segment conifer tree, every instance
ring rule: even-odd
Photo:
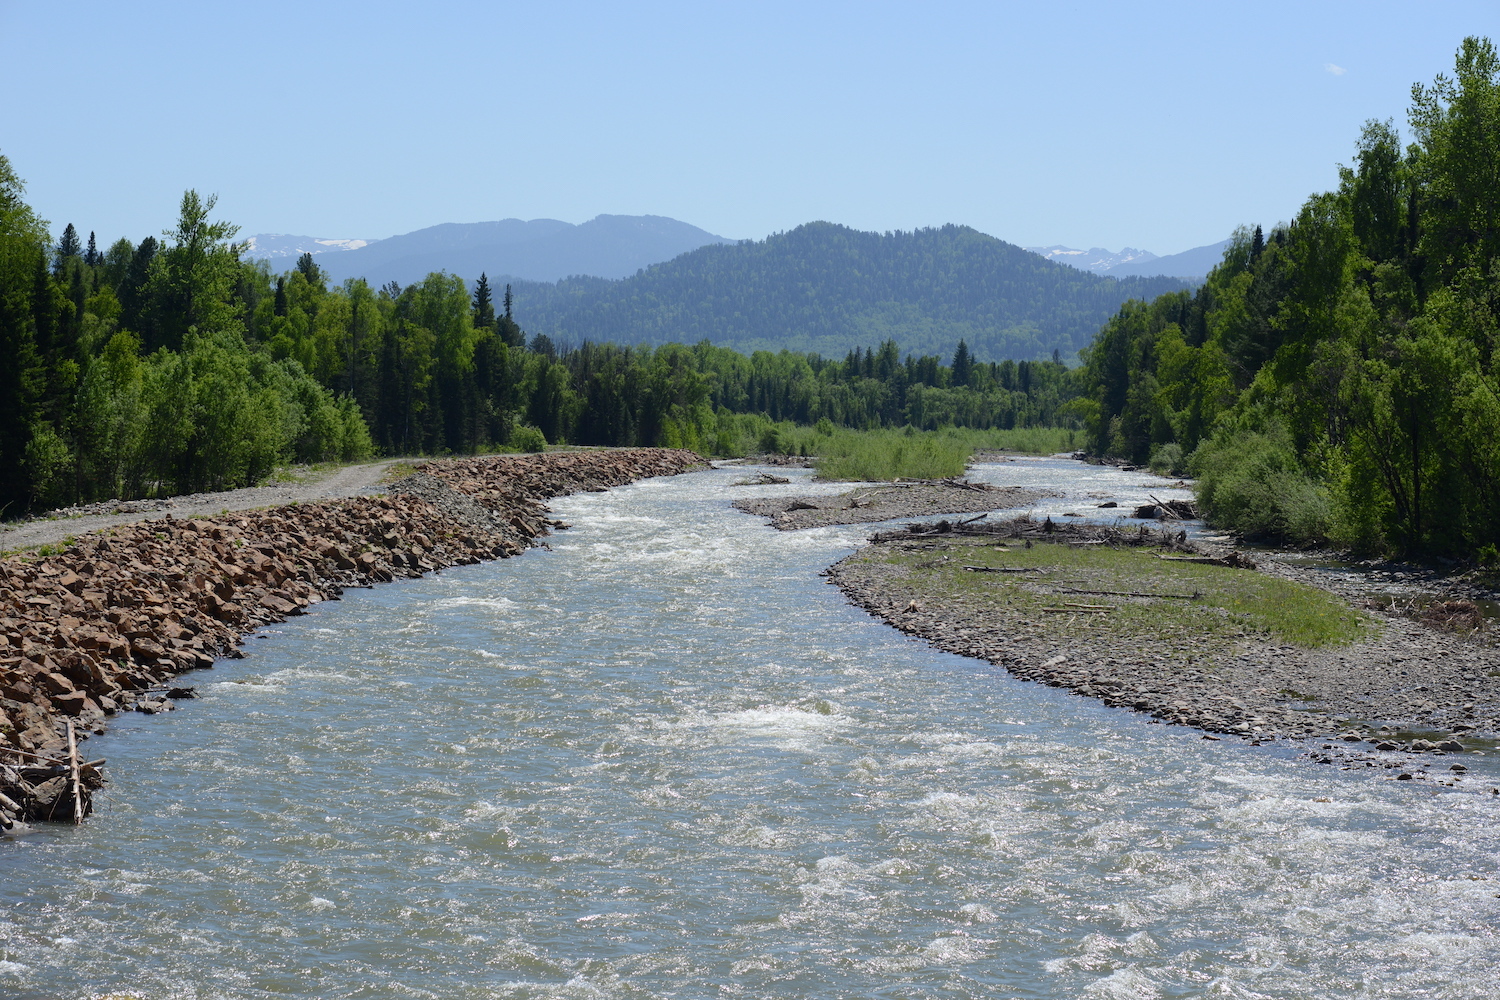
[[[54,274],[61,275],[67,260],[81,256],[82,248],[76,229],[70,222],[65,228],[57,249],[56,259],[54,265]]]
[[[90,267],[97,266],[101,261],[97,248],[95,232],[91,231],[88,240],[87,247],[84,257],[84,262]]]
[[[965,340],[960,340],[953,359],[951,382],[953,386],[965,386],[969,384],[972,375],[973,361]]]
[[[321,289],[326,288],[326,276],[322,270],[316,263],[311,252],[305,252],[297,259],[296,270],[304,275],[309,284],[316,288]]]
[[[482,329],[494,329],[496,317],[494,311],[490,288],[486,274],[482,273],[474,292],[473,299],[474,327]]]

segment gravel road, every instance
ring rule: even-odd
[[[193,494],[155,501],[113,502],[125,512],[45,518],[6,525],[0,531],[0,552],[30,549],[45,545],[57,545],[66,539],[102,529],[160,517],[167,511],[179,518],[208,516],[227,511],[240,511],[315,500],[339,498],[383,491],[378,485],[389,468],[398,462],[419,460],[388,459],[383,461],[342,467],[329,471],[307,472],[289,481],[222,492]]]

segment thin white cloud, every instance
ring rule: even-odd
[[[1347,71],[1345,68],[1332,63],[1326,63],[1324,68],[1329,73],[1336,76],[1343,76]]]

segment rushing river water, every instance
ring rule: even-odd
[[[193,677],[204,697],[165,717],[124,716],[88,749],[109,758],[111,784],[84,827],[50,827],[0,845],[0,996],[24,999],[122,994],[141,998],[1150,997],[1463,998],[1500,995],[1500,826],[1493,797],[1312,765],[1288,749],[1215,742],[924,647],[848,606],[817,574],[868,535],[868,525],[779,534],[726,506],[730,497],[807,487],[730,488],[743,471],[720,470],[558,500],[552,506],[576,527],[552,539],[553,550],[346,595],[247,642],[247,657]],[[1074,494],[1045,510],[1088,510],[1092,491],[1124,498],[1142,477],[1052,459],[985,467],[987,479],[1063,485]],[[1476,757],[1468,785],[1500,783],[1500,767]]]

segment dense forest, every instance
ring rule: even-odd
[[[603,341],[625,344],[708,341],[744,352],[789,349],[840,357],[852,347],[895,339],[915,353],[950,357],[961,339],[981,359],[1044,359],[1057,349],[1069,358],[1088,342],[1122,302],[1191,286],[1177,278],[1108,278],[1076,270],[961,225],[879,234],[818,221],[760,241],[704,246],[619,281],[582,277],[551,284],[517,283],[517,315],[524,327],[564,342]]]
[[[136,243],[124,238],[102,249],[69,223],[56,242],[25,202],[22,181],[0,155],[0,466],[0,516],[11,517],[68,503],[233,487],[260,481],[279,463],[354,460],[373,454],[441,454],[505,447],[533,449],[548,443],[685,446],[716,454],[743,454],[764,444],[774,420],[832,427],[1023,427],[1056,423],[1073,391],[1067,369],[1059,360],[979,362],[962,341],[952,357],[903,355],[892,338],[834,359],[783,350],[745,355],[706,342],[644,347],[591,342],[562,351],[545,334],[528,338],[516,323],[512,293],[438,272],[413,285],[373,287],[355,278],[332,286],[309,254],[283,275],[243,258],[234,227],[212,217],[214,201],[186,192],[175,228]]]
[[[1458,50],[1454,75],[1413,87],[1407,145],[1392,122],[1368,122],[1336,190],[1312,196],[1289,224],[1243,231],[1201,288],[1125,305],[1088,349],[1080,378],[1095,450],[1189,470],[1201,477],[1199,494],[1211,518],[1247,533],[1368,550],[1495,558],[1500,536],[1500,221],[1500,60],[1491,41],[1468,38]]]

